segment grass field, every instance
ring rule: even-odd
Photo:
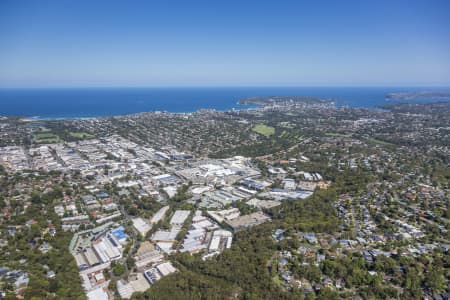
[[[252,129],[253,131],[257,133],[265,136],[268,137],[274,134],[275,132],[275,128],[273,127],[262,124],[256,124]]]
[[[335,137],[351,137],[351,134],[344,134],[329,132],[328,133],[327,131],[326,136]]]
[[[52,133],[39,133],[35,134],[36,139],[45,139],[58,137],[54,134]]]
[[[70,132],[70,135],[73,137],[81,139],[85,139],[94,138],[94,136],[88,133],[82,132]]]
[[[47,133],[39,133],[35,134],[34,138],[36,143],[44,144],[49,143],[57,143],[61,141],[59,137],[53,133],[49,132],[45,132]]]
[[[370,143],[383,145],[388,146],[394,146],[394,144],[380,140],[373,138],[369,138],[366,140]]]
[[[38,139],[37,138],[36,143],[43,144],[53,143],[57,143],[61,141],[60,140],[59,137],[53,137],[55,138],[50,138]]]

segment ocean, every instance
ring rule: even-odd
[[[388,101],[384,99],[387,93],[400,92],[435,91],[450,92],[450,88],[402,87],[227,87],[207,88],[60,88],[50,89],[46,88],[32,89],[0,89],[0,115],[9,115],[31,117],[43,119],[56,118],[77,118],[110,116],[152,111],[191,112],[201,109],[214,109],[222,111],[234,109],[241,109],[250,107],[237,104],[240,99],[257,96],[311,96],[338,99],[337,105],[371,108],[390,103],[397,103],[406,101]],[[416,99],[405,102],[421,102],[442,101],[437,99]]]

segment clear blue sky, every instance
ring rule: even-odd
[[[126,86],[287,86],[436,85],[450,85],[450,0],[378,0],[238,1],[206,1],[184,0],[180,1],[74,0],[37,1],[0,0],[0,87]]]

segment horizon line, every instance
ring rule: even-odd
[[[212,88],[450,88],[450,83],[446,84],[427,84],[383,85],[306,85],[202,85],[168,85],[170,86],[163,85],[159,86],[153,85],[129,85],[131,86],[123,85],[111,86],[107,85],[89,86],[91,85],[81,86],[16,86],[0,86],[0,90],[39,89],[135,89],[176,89],[205,88],[203,89]]]

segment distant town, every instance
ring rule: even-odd
[[[385,98],[389,100],[407,100],[424,98],[435,99],[447,100],[450,99],[450,93],[446,92],[431,92],[424,91],[420,92],[411,92],[393,93],[387,94]]]

